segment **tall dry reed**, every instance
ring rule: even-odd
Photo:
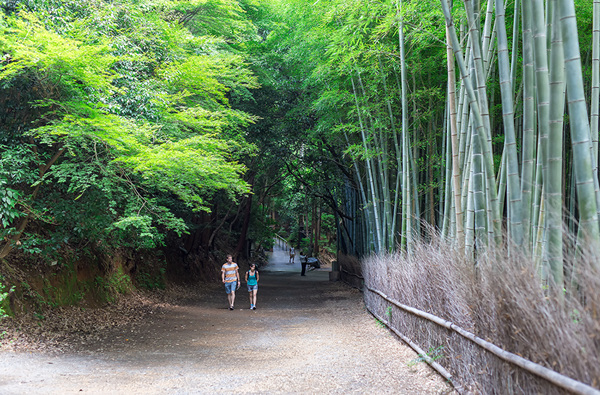
[[[438,237],[433,237],[430,242],[418,244],[412,257],[398,253],[381,256],[372,256],[362,261],[362,272],[367,286],[379,290],[399,302],[425,311],[452,322],[505,350],[521,356],[567,376],[597,388],[600,388],[600,274],[588,258],[596,255],[582,250],[581,255],[569,254],[566,260],[567,275],[574,266],[578,274],[576,282],[562,290],[552,286],[545,286],[532,259],[513,252],[509,258],[504,250],[487,250],[486,254],[478,257],[476,266],[473,260],[464,258]],[[368,307],[381,316],[388,316],[392,325],[433,355],[439,353],[442,357],[438,362],[452,373],[461,384],[475,392],[504,394],[521,393],[565,393],[551,384],[500,359],[452,331],[405,312],[372,293],[365,290],[365,301]]]

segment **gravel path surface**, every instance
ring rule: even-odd
[[[299,263],[289,265],[283,251],[277,249],[260,276],[257,310],[250,310],[245,285],[237,292],[236,310],[228,311],[226,296],[220,284],[212,287],[205,296],[162,308],[160,314],[151,315],[141,324],[110,329],[99,333],[96,341],[72,345],[66,354],[44,353],[0,352],[0,394],[201,394],[224,393],[260,394],[341,393],[437,394],[452,392],[451,388],[424,363],[409,364],[418,355],[395,338],[387,329],[380,327],[364,308],[360,292],[339,283],[329,282],[327,271],[309,271],[305,277],[299,276]]]

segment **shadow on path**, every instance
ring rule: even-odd
[[[228,310],[226,296],[221,283],[208,285],[206,294],[184,304],[166,306],[161,315],[149,317],[141,326],[120,328],[98,333],[98,342],[80,345],[75,353],[59,355],[12,353],[0,353],[0,394],[177,394],[250,393],[324,393],[373,392],[400,394],[438,393],[448,387],[425,365],[409,368],[406,363],[417,356],[386,330],[375,325],[373,318],[365,312],[360,292],[338,283],[328,282],[328,270],[314,270],[301,277],[297,255],[295,265],[289,265],[283,249],[277,247],[270,257],[268,265],[260,270],[257,310],[250,310],[245,284],[238,290],[234,311]]]

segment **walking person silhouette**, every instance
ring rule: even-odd
[[[259,274],[254,263],[250,263],[250,269],[246,272],[245,277],[245,281],[246,281],[249,294],[250,305],[250,309],[256,310],[256,306],[257,294],[258,288]]]
[[[229,310],[234,310],[235,292],[237,288],[238,290],[241,285],[239,275],[239,268],[237,264],[232,260],[232,255],[227,255],[227,261],[222,267],[221,271],[222,277],[222,281],[225,286],[229,304]]]

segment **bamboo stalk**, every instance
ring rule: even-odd
[[[591,98],[591,115],[590,120],[591,134],[593,142],[594,163],[594,167],[598,168],[598,139],[599,129],[600,107],[600,0],[594,0],[593,7],[592,60],[592,75]]]
[[[490,62],[492,52],[490,43],[493,43],[493,35],[495,30],[492,26],[493,15],[493,11],[494,1],[489,0],[487,4],[485,21],[484,24],[482,46],[482,51],[484,56],[483,61],[483,66],[486,71]]]
[[[356,89],[356,88],[353,76],[351,79],[357,111],[361,133],[365,158],[365,162],[367,167],[367,177],[368,181],[367,186],[372,200],[374,220],[376,235],[375,243],[376,247],[376,252],[382,251],[381,240],[381,233],[377,199],[376,195],[374,170],[371,161],[365,131],[365,127],[362,119],[360,106]]]
[[[534,102],[534,79],[533,56],[532,34],[531,25],[531,1],[522,1],[523,51],[523,78],[524,82],[523,97],[523,127],[522,148],[523,152],[522,163],[522,173],[521,180],[523,220],[524,245],[529,249],[532,248],[531,215],[532,193],[532,189],[534,173],[534,151],[535,147],[534,140],[535,107]]]
[[[577,192],[580,215],[580,225],[584,232],[585,243],[592,243],[591,251],[597,251],[597,247],[600,243],[600,230],[598,225],[597,202],[598,197],[595,190],[592,155],[590,154],[591,148],[589,120],[587,112],[579,47],[577,27],[573,0],[561,0],[559,9],[564,45],[564,51],[566,68],[567,96],[567,101],[569,109],[574,160],[574,169],[577,186]],[[597,259],[592,260],[598,265]]]
[[[451,135],[452,159],[452,173],[453,193],[455,212],[456,236],[458,245],[460,250],[464,245],[463,213],[461,202],[461,174],[459,160],[459,146],[456,113],[456,84],[455,65],[450,42],[451,41],[448,29],[446,29],[447,49],[448,88],[449,120]]]
[[[506,169],[506,154],[507,150],[504,148],[502,155],[500,165],[500,172],[499,176],[497,180],[497,190],[499,202],[500,212],[504,212],[507,185],[506,184],[507,180]],[[507,206],[508,217],[510,218],[510,208],[511,207]],[[508,229],[510,232],[510,227]]]
[[[381,59],[379,59],[380,72],[382,76],[382,80],[384,88],[384,92],[386,100],[386,104],[393,136],[394,146],[396,155],[397,169],[395,180],[393,211],[391,221],[389,246],[391,248],[395,248],[395,241],[398,203],[399,197],[399,191],[401,176],[401,160],[402,156],[398,140],[398,135],[390,99],[387,86],[387,82],[385,76]]]
[[[513,242],[520,247],[523,243],[523,238],[522,203],[518,163],[515,131],[514,128],[514,111],[512,98],[513,90],[511,81],[509,57],[508,54],[508,43],[505,24],[505,12],[502,0],[495,0],[496,4],[498,47],[499,70],[502,104],[503,123],[505,135],[506,167],[507,173],[507,192],[509,208],[509,220],[510,234]]]
[[[410,254],[413,242],[413,235],[411,209],[411,181],[409,175],[409,135],[407,93],[407,78],[405,58],[402,10],[402,0],[398,0],[397,7],[399,17],[398,26],[398,35],[400,55],[401,71],[401,96],[402,118],[402,143],[403,159],[402,166],[403,172],[402,195],[402,200],[403,208],[402,213],[403,223],[402,227],[403,241],[403,245]]]
[[[466,222],[465,227],[466,231],[465,236],[465,255],[468,257],[472,257],[475,249],[475,211],[474,207],[473,184],[473,176],[471,168],[472,160],[469,160],[469,174],[467,191],[466,202]]]
[[[563,119],[565,103],[564,78],[564,58],[562,36],[557,9],[559,0],[551,0],[551,6],[553,10],[553,20],[551,36],[551,59],[549,79],[550,83],[549,136],[547,143],[548,161],[548,178],[545,182],[547,206],[546,227],[548,248],[546,248],[546,259],[550,267],[555,283],[560,291],[563,286],[563,234],[562,230],[563,224],[562,216],[563,202],[562,177],[563,173]]]
[[[489,144],[489,150],[491,153],[491,132],[489,109],[487,95],[486,74],[484,71],[483,56],[481,46],[481,35],[478,26],[477,20],[474,14],[474,6],[472,0],[464,0],[468,23],[469,23],[469,30],[473,51],[473,57],[472,59],[475,66],[475,81],[474,85],[478,93],[479,111],[481,115],[486,133],[485,135],[487,144]]]
[[[512,42],[511,68],[511,83],[514,89],[516,78],[516,67],[518,56],[519,30],[520,12],[520,0],[515,0],[514,7],[514,17],[513,21]]]

